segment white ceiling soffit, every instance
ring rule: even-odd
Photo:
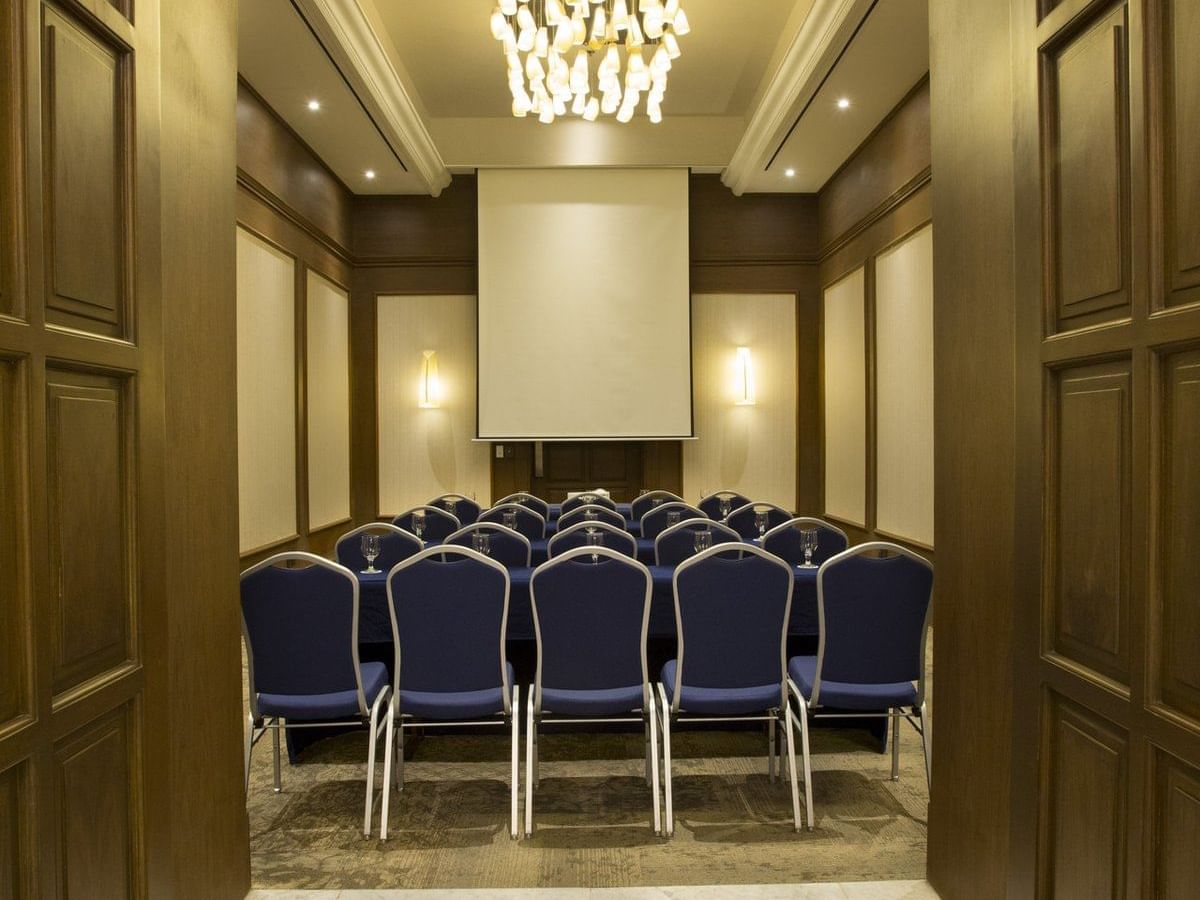
[[[795,36],[768,85],[721,180],[734,192],[816,192],[928,70],[927,0],[816,0],[808,17]],[[844,96],[852,101],[849,109],[837,109],[836,100]],[[794,177],[784,176],[787,169],[793,170]]]
[[[436,198],[449,183],[450,174],[422,121],[421,117],[370,22],[356,0],[293,0],[360,99],[389,139],[403,146],[405,159],[421,178],[430,194]]]

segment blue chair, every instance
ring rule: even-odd
[[[387,588],[395,649],[394,729],[388,729],[381,838],[386,840],[393,759],[396,763],[396,787],[403,791],[404,729],[498,725],[511,727],[511,787],[510,836],[518,837],[518,757],[519,693],[505,650],[509,595],[509,576],[502,564],[470,549],[454,545],[431,547],[399,564],[388,573]],[[393,753],[393,732],[400,736]]]
[[[795,830],[801,823],[790,706],[787,701],[786,642],[793,586],[793,573],[788,564],[754,545],[716,545],[680,563],[674,574],[678,656],[664,664],[658,689],[664,752],[666,833],[671,836],[674,824],[670,740],[671,722],[707,722],[766,721],[769,744],[768,774],[774,780],[776,725],[786,729]]]
[[[486,534],[488,547],[484,555],[496,560],[507,568],[527,568],[531,566],[532,550],[531,542],[523,535],[494,522],[477,522],[463,528],[451,535],[443,542],[443,546],[452,544],[476,549],[474,535],[479,534]]]
[[[626,528],[626,520],[622,514],[605,506],[597,504],[588,504],[575,507],[568,512],[560,515],[558,522],[558,529],[563,530],[578,522],[588,520],[605,522],[623,530]]]
[[[802,544],[802,531],[808,529],[817,530],[817,546],[811,557],[812,565],[819,566],[833,556],[847,549],[849,540],[843,530],[819,518],[807,517],[795,517],[770,529],[764,536],[762,542],[763,548],[795,566],[803,565],[806,559]]]
[[[531,577],[530,592],[538,656],[535,679],[529,690],[527,709],[525,834],[533,832],[533,792],[538,783],[538,732],[541,723],[582,724],[596,721],[643,724],[646,744],[645,778],[652,788],[654,833],[661,834],[659,796],[657,718],[654,691],[648,676],[646,648],[652,589],[651,573],[644,565],[608,547],[582,548],[572,550],[538,567]]]
[[[541,514],[526,506],[514,503],[508,503],[495,506],[480,514],[479,521],[505,525],[506,513],[511,513],[513,518],[513,529],[531,541],[545,538],[546,520]]]
[[[685,502],[683,498],[671,492],[663,490],[651,490],[635,498],[631,504],[631,517],[634,522],[640,522],[645,513],[652,509],[665,503],[677,502],[681,503]]]
[[[750,540],[763,537],[767,531],[784,523],[793,518],[792,513],[773,504],[761,502],[749,502],[731,512],[722,522],[737,531],[743,539]],[[760,516],[765,518],[760,524]]]
[[[591,492],[585,492],[569,498],[560,505],[560,516],[569,512],[576,507],[584,505],[600,505],[616,511],[618,505],[607,495]]]
[[[705,518],[703,512],[696,507],[680,501],[674,501],[661,504],[647,511],[642,517],[641,521],[642,537],[649,540],[655,540],[659,534],[678,522],[671,522],[672,518],[677,514],[680,522],[686,520],[698,518]]]
[[[733,529],[707,518],[691,518],[674,525],[659,533],[655,540],[655,564],[661,566],[676,566],[688,558],[696,554],[695,543],[695,534],[700,531],[709,531],[711,545],[742,541],[741,537]]]
[[[440,507],[454,516],[465,526],[476,522],[482,509],[481,505],[474,500],[462,494],[456,493],[447,493],[429,501],[427,505]]]
[[[697,505],[709,518],[719,521],[723,520],[733,511],[750,502],[749,498],[735,491],[727,490],[721,490],[708,495],[701,499]]]
[[[855,716],[874,714],[892,719],[892,779],[898,780],[900,719],[906,719],[921,735],[928,784],[931,776],[925,698],[925,653],[933,580],[933,566],[924,558],[894,543],[872,542],[855,546],[825,561],[817,572],[819,639],[817,656],[794,656],[788,663],[789,689],[798,706],[809,828],[813,821],[808,719],[847,715],[822,711],[828,708],[854,711]]]
[[[396,564],[423,549],[423,542],[414,535],[403,529],[388,523],[373,522],[356,528],[340,537],[335,546],[335,553],[338,563],[355,572],[361,572],[367,568],[367,561],[361,550],[361,536],[365,533],[377,533],[381,535],[380,554],[375,561],[375,567],[385,572],[389,570]]]
[[[550,516],[550,507],[547,502],[527,492],[516,492],[498,500],[494,505],[498,506],[503,504],[516,503],[528,507],[538,513],[549,522]]]
[[[582,521],[560,531],[550,538],[547,547],[548,558],[554,558],[578,547],[587,546],[587,538],[589,531],[601,534],[602,545],[615,549],[633,559],[637,559],[637,540],[625,530],[601,521],[592,522]]]
[[[462,527],[461,522],[454,516],[441,507],[424,505],[405,511],[393,519],[392,524],[412,533],[426,544],[439,543]]]
[[[247,791],[252,749],[268,729],[273,737],[275,792],[281,791],[280,738],[283,729],[359,725],[369,728],[363,836],[370,837],[374,800],[375,758],[379,735],[392,733],[393,713],[388,701],[392,693],[385,664],[377,662],[360,663],[358,653],[359,584],[350,569],[306,552],[283,552],[245,570],[239,578],[244,641],[248,660],[249,705],[244,764]],[[283,567],[284,563],[303,563],[305,567]]]

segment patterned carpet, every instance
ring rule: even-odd
[[[372,839],[361,837],[366,732],[336,736],[309,747],[295,766],[283,765],[283,794],[272,793],[270,737],[255,748],[248,807],[255,888],[453,888],[586,887],[919,879],[924,877],[927,795],[918,734],[903,726],[900,781],[890,781],[890,755],[883,755],[865,730],[818,728],[813,733],[813,777],[816,830],[798,834],[792,831],[790,793],[785,779],[771,785],[766,775],[766,733],[697,731],[674,733],[676,833],[671,841],[655,837],[650,827],[650,791],[642,779],[642,734],[551,734],[541,737],[541,786],[535,797],[535,835],[513,842],[507,832],[509,749],[507,734],[428,734],[410,742],[404,792],[393,793],[389,840]]]

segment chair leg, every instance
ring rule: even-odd
[[[396,787],[399,792],[403,792],[404,786],[405,746],[405,731],[403,724],[402,716],[397,716],[398,720],[395,725],[397,733],[396,762]]]
[[[520,688],[515,684],[512,688],[511,729],[511,754],[510,835],[511,839],[517,839],[519,830],[519,732],[520,710]]]
[[[772,716],[768,722],[768,747],[769,751],[768,768],[769,781],[774,784],[776,776],[775,774],[776,770],[775,764],[776,760],[776,719]]]
[[[899,710],[891,710],[892,736],[892,764],[891,777],[892,781],[899,781],[900,731],[900,724],[901,718],[898,714]]]
[[[674,825],[672,783],[670,728],[670,706],[667,700],[664,686],[660,682],[658,688],[661,707],[660,720],[663,730],[664,778],[665,813],[665,835],[669,837],[673,836]]]
[[[372,706],[370,715],[368,735],[368,756],[366,770],[365,807],[363,828],[364,838],[370,838],[374,798],[375,764],[377,737],[378,711],[378,702]]]
[[[251,759],[254,742],[254,738],[255,722],[253,714],[248,714],[248,728],[245,739],[244,760],[244,771],[245,791],[248,795],[249,788],[250,770]]]
[[[797,702],[798,710],[796,717],[799,721],[801,736],[802,759],[804,779],[807,823],[808,830],[812,831],[814,827],[814,816],[812,790],[811,761],[808,716],[808,706],[796,685],[789,681],[789,689]]]
[[[274,726],[272,729],[273,751],[273,777],[274,793],[281,793],[281,752],[280,748],[281,734],[283,727],[282,721],[277,717],[274,720]]]
[[[392,784],[392,769],[394,757],[394,704],[389,704],[385,725],[385,755],[382,806],[381,807],[381,826],[380,837],[381,841],[386,841],[388,835],[389,803]]]
[[[645,756],[644,777],[645,781],[648,787],[651,782],[651,750],[650,721],[649,716],[644,724],[644,752]]]
[[[658,761],[657,718],[657,710],[653,690],[648,695],[648,718],[651,761],[651,781],[653,800],[653,828],[656,835],[662,835],[662,826],[660,808],[660,791]]]
[[[929,730],[929,720],[925,704],[923,702],[919,708],[919,714],[921,726],[921,732],[922,748],[924,757],[927,780],[927,790],[931,788],[931,759]]]
[[[527,697],[526,752],[526,778],[525,821],[524,825],[526,838],[533,834],[533,827],[534,758],[537,727],[534,716],[534,686],[530,685]]]
[[[785,708],[785,726],[792,799],[794,823],[794,828],[797,832],[801,831],[802,823],[800,812],[799,794],[797,778],[793,728],[792,721],[792,711],[789,703]]]

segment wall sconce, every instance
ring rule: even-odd
[[[441,393],[436,350],[424,350],[423,355],[419,393],[419,407],[429,409],[440,407]]]
[[[749,347],[741,346],[736,349],[736,396],[735,405],[744,406],[755,405],[756,401],[751,354]]]

